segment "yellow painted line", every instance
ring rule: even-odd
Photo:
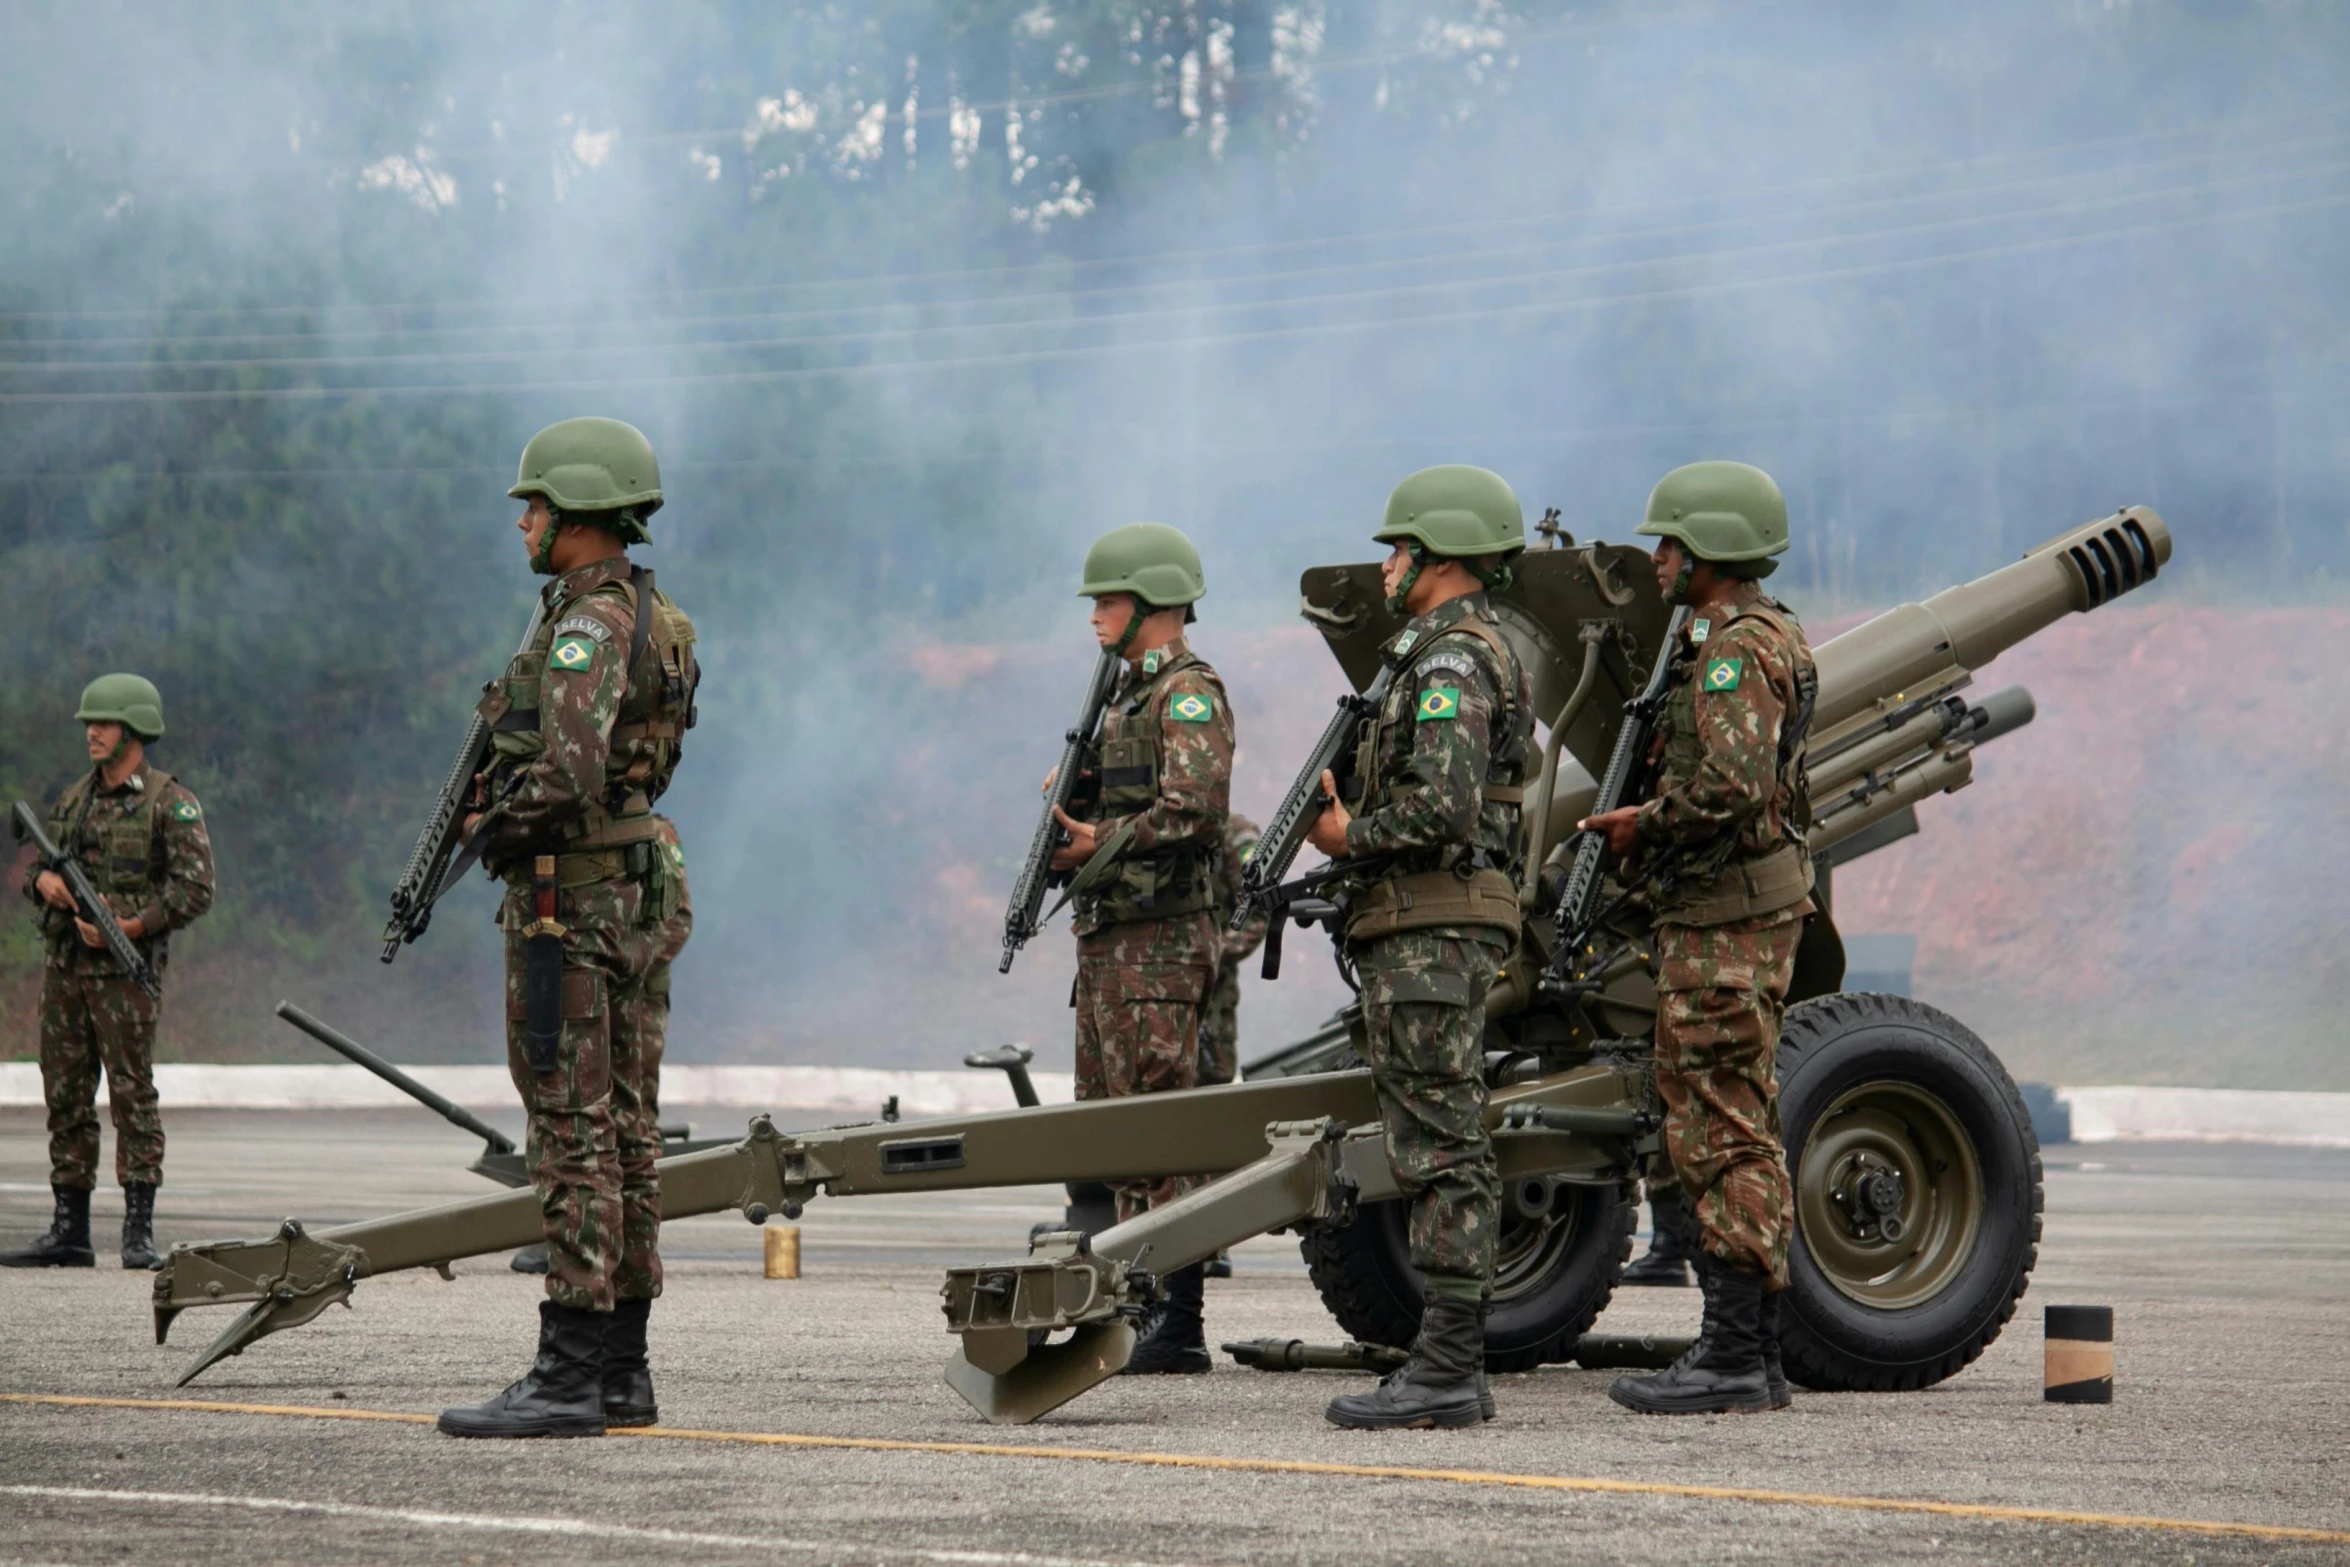
[[[611,1431],[615,1438],[686,1441],[738,1445],[1072,1461],[1144,1467],[1365,1479],[1393,1479],[1542,1491],[1640,1496],[1919,1515],[1999,1522],[2192,1534],[2350,1546],[2350,1531],[2293,1526],[1952,1502],[1411,1466],[1161,1453],[1110,1449],[647,1427]],[[437,1417],[419,1413],[189,1400],[0,1393],[0,1404],[172,1411],[432,1425]]]

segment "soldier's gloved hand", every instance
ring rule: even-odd
[[[71,890],[63,877],[54,871],[42,871],[35,881],[36,891],[49,906],[70,912],[75,906]]]

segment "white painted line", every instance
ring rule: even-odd
[[[648,1542],[795,1550],[824,1554],[891,1557],[969,1567],[1175,1567],[1171,1564],[1052,1556],[1019,1551],[952,1550],[766,1536],[737,1535],[639,1527],[564,1517],[493,1516],[382,1507],[338,1502],[209,1493],[181,1493],[30,1485],[0,1485],[0,1495],[87,1502],[102,1501],[169,1506],[201,1506],[279,1513],[303,1514],[439,1528],[639,1540]]]

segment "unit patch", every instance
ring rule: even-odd
[[[1711,692],[1725,692],[1737,689],[1740,683],[1743,660],[1733,659],[1712,659],[1706,664],[1702,678],[1702,689]]]
[[[1442,670],[1464,677],[1474,676],[1477,668],[1469,655],[1449,649],[1441,649],[1427,655],[1418,661],[1416,667],[1419,671]]]
[[[1172,721],[1188,723],[1206,723],[1214,713],[1213,699],[1210,695],[1195,693],[1177,693],[1170,698],[1168,713]]]
[[[1161,650],[1153,649],[1144,654],[1141,663],[1141,670],[1144,677],[1154,676],[1161,666],[1163,655]]]
[[[600,643],[607,641],[611,635],[611,628],[603,622],[594,618],[582,615],[568,617],[556,626],[553,634],[557,637],[569,635],[584,635]]]
[[[1710,634],[1710,620],[1706,618],[1697,618],[1692,621],[1688,631],[1689,642],[1694,646],[1703,646]]]
[[[572,672],[582,671],[591,667],[597,645],[585,636],[567,635],[556,640],[549,654],[549,668]]]
[[[1416,711],[1416,721],[1451,720],[1458,718],[1460,691],[1455,687],[1434,686],[1423,692]]]
[[[1420,632],[1416,629],[1407,629],[1396,639],[1391,648],[1392,655],[1400,659],[1420,640]]]
[[[201,807],[192,799],[183,798],[174,806],[173,814],[176,819],[183,822],[193,822],[199,820],[202,815]]]

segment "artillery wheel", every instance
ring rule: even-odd
[[[1940,1381],[1974,1360],[2012,1318],[2036,1259],[2044,1203],[2039,1150],[2022,1097],[1997,1057],[1963,1023],[1904,996],[1846,992],[1805,1002],[1788,1013],[1777,1058],[1782,1117],[1798,1215],[1780,1333],[1787,1373],[1805,1387],[1837,1391],[1914,1389]]]
[[[1630,1255],[1637,1211],[1620,1188],[1538,1180],[1504,1192],[1492,1312],[1487,1325],[1486,1365],[1493,1372],[1528,1371],[1546,1362],[1565,1359],[1608,1302]],[[1422,1312],[1423,1283],[1408,1257],[1407,1202],[1394,1200],[1364,1205],[1353,1224],[1307,1232],[1300,1245],[1309,1273],[1327,1308],[1350,1336],[1366,1342],[1408,1349],[1416,1336]]]

